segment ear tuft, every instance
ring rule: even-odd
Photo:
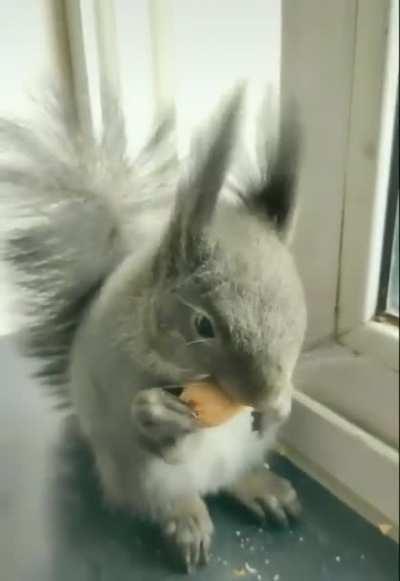
[[[185,222],[191,225],[192,233],[197,232],[207,224],[211,218],[218,199],[218,195],[223,185],[236,143],[236,138],[244,96],[244,85],[240,84],[226,96],[222,100],[204,129],[196,133],[192,142],[189,162],[178,188],[176,211],[178,215],[185,215]]]
[[[216,206],[219,194],[223,186],[236,142],[236,137],[244,95],[244,85],[238,85],[228,96],[224,98],[204,129],[196,134],[191,147],[190,156],[178,185],[175,207],[165,241],[163,257],[164,262],[169,265],[168,272],[174,272],[183,264],[194,264],[198,262],[200,251],[199,244],[205,231],[211,220]]]
[[[264,160],[260,160],[262,167],[267,168],[262,170],[260,181],[252,186],[246,197],[248,206],[258,214],[265,217],[269,222],[273,224],[282,239],[287,240],[291,231],[296,204],[296,190],[300,151],[300,129],[297,117],[293,108],[286,112],[282,119],[277,143],[269,152],[268,142],[264,146]]]

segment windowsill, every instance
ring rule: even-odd
[[[340,342],[358,352],[368,354],[371,358],[376,359],[390,369],[399,370],[399,360],[398,356],[399,350],[399,326],[389,322],[369,321],[356,327],[351,331],[340,336]]]
[[[398,406],[399,402],[398,373],[381,363],[379,359],[370,356],[366,353],[355,352],[353,347],[347,347],[333,342],[303,354],[298,365],[295,380],[298,390],[327,407],[347,421],[396,449],[399,445],[399,423]]]
[[[392,523],[397,530],[399,523],[399,510],[398,403],[398,374],[367,355],[359,355],[349,348],[333,343],[316,349],[303,355],[298,366],[297,381],[299,388],[295,395],[292,416],[283,433],[282,441],[289,451],[290,457],[324,483],[337,495],[348,502],[356,510],[375,523]]]

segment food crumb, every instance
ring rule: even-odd
[[[262,580],[262,577],[259,573],[257,576],[257,580],[260,581]]]
[[[235,535],[239,537],[241,534],[241,533],[238,529],[235,534],[237,534]]]
[[[269,563],[271,562],[267,559],[263,562],[267,565],[271,564]]]
[[[361,560],[365,560],[365,555],[363,554],[360,556]]]
[[[252,574],[256,574],[258,573],[257,569],[256,569],[252,567],[246,562],[244,566],[245,570],[249,573]]]
[[[254,546],[251,546],[249,550],[252,552],[256,551],[255,550]]]
[[[263,533],[263,529],[261,528],[259,528],[258,531],[258,533]]]
[[[383,535],[388,535],[391,531],[393,527],[392,526],[392,525],[385,523],[381,523],[383,524],[379,524],[378,527],[380,531]]]
[[[299,540],[300,542],[304,542],[304,538],[302,537],[300,537]]]
[[[340,556],[336,556],[335,559],[337,562],[341,562],[341,557]]]
[[[268,470],[270,470],[270,466],[269,463],[265,462],[264,465],[264,467]]]
[[[223,562],[222,560],[222,564],[225,566],[228,566],[228,562],[225,560]]]
[[[278,581],[280,580],[280,576],[279,574],[275,574],[273,578],[273,581]]]

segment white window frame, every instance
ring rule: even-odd
[[[346,172],[345,195],[338,316],[338,335],[341,342],[355,349],[379,358],[383,363],[397,370],[399,365],[398,354],[399,338],[398,327],[375,319],[380,279],[380,268],[386,217],[397,94],[399,66],[399,15],[397,2],[392,2],[385,11],[379,2],[359,2],[356,36],[353,91],[349,140],[348,163]]]
[[[341,74],[336,78],[338,99],[347,91],[348,118],[344,120],[342,109],[331,105],[324,138],[314,140],[312,149],[317,153],[344,122],[347,128],[345,165],[336,168],[344,186],[340,190],[342,204],[340,215],[329,213],[329,219],[341,224],[340,236],[331,239],[331,248],[336,246],[339,261],[330,263],[331,271],[337,270],[338,295],[334,302],[323,293],[318,296],[322,268],[310,276],[310,284],[315,285],[317,310],[331,309],[336,314],[330,335],[317,334],[312,349],[299,364],[299,379],[292,416],[284,436],[284,443],[295,460],[368,518],[377,523],[388,522],[393,525],[392,534],[398,536],[399,504],[398,421],[398,369],[399,331],[395,326],[375,320],[386,206],[398,71],[398,4],[394,1],[357,0],[344,4],[339,1],[330,5],[332,28],[347,17],[354,28],[353,42],[346,62],[352,77]],[[307,80],[298,92],[300,104],[306,108],[314,90],[310,76],[310,61],[302,63],[297,54],[299,49],[314,55],[316,75],[323,70],[319,52],[312,30],[327,23],[324,17],[325,3],[320,7],[312,0],[306,0],[300,4],[283,1],[283,74],[288,86],[283,85],[283,97],[296,90],[296,79],[306,76]],[[322,56],[336,65],[341,53],[339,44],[352,36],[349,29],[343,39],[336,39]],[[321,233],[321,213],[309,213],[304,222],[319,240]],[[318,87],[320,104],[329,99],[323,87]],[[309,113],[309,122],[321,122],[317,111]],[[349,376],[351,371],[351,383],[340,384],[338,377]],[[304,47],[295,46],[300,32]],[[375,371],[369,377],[367,370]],[[352,69],[347,64],[354,61]],[[354,397],[348,397],[349,389]]]
[[[310,324],[306,353],[299,365],[299,380],[292,417],[283,435],[283,445],[292,458],[372,521],[392,523],[395,531],[398,526],[398,443],[392,430],[398,418],[393,410],[398,396],[398,328],[374,320],[378,287],[388,179],[388,149],[394,116],[393,68],[398,66],[398,6],[396,0],[342,0],[326,3],[315,0],[282,0],[282,60],[281,99],[296,97],[304,125],[307,129],[304,160],[300,181],[301,209],[294,248],[309,298]],[[83,120],[95,127],[99,117],[100,83],[102,77],[124,94],[124,80],[118,72],[118,46],[112,0],[70,0],[67,4],[75,86]],[[162,0],[149,0],[144,25],[149,29],[151,52],[149,63],[153,71],[145,91],[153,97],[155,111],[174,97],[173,67],[170,58],[171,13]],[[372,367],[378,373],[382,370],[382,385],[376,386],[376,376],[366,385],[366,371]],[[350,369],[354,375],[350,385],[339,385],[336,377]],[[310,259],[310,240],[314,240],[320,250]],[[351,388],[355,397],[347,396]]]

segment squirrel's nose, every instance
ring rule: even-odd
[[[290,415],[292,403],[293,386],[291,381],[286,380],[278,382],[272,387],[266,387],[260,400],[255,407],[259,410],[265,412],[269,415],[273,416],[278,420],[284,420]]]

